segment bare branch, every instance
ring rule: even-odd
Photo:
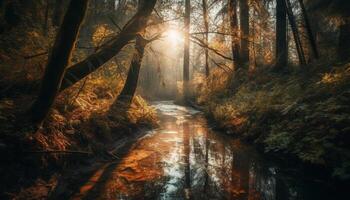
[[[204,48],[206,48],[212,51],[216,54],[225,59],[230,60],[232,61],[233,59],[232,58],[225,55],[219,52],[218,50],[211,47],[207,44],[205,44],[205,42],[196,37],[192,36],[190,37],[193,38],[191,41],[200,46]]]

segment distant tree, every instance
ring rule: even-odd
[[[320,11],[329,17],[334,17],[338,19],[339,25],[339,35],[337,48],[337,52],[340,61],[349,61],[350,59],[350,11],[349,13],[350,7],[350,1],[348,0],[308,0],[307,2],[312,10]]]
[[[249,63],[249,9],[248,0],[241,0],[239,1],[240,15],[240,39],[241,37],[240,46],[240,60],[243,65],[245,65]]]
[[[299,31],[295,18],[290,0],[285,0],[285,5],[287,14],[292,32],[296,47],[298,55],[300,65],[305,65],[306,63],[305,55],[304,52],[303,48]]]
[[[238,32],[239,30],[238,25],[237,6],[237,0],[229,0],[228,6],[228,10],[230,23],[231,45],[232,56],[234,69],[236,70],[239,68],[241,61],[240,62],[239,45],[239,41]]]
[[[188,101],[189,85],[189,76],[190,56],[190,39],[189,35],[190,27],[190,13],[191,7],[190,0],[185,0],[185,8],[184,25],[185,23],[184,32],[184,50],[183,69],[183,93],[185,102],[187,99]]]
[[[345,17],[342,19],[342,23],[339,28],[340,31],[338,45],[338,52],[340,61],[349,61],[350,59],[350,19],[349,17]]]
[[[57,35],[45,72],[41,85],[41,89],[37,98],[30,109],[31,119],[34,124],[40,125],[45,118],[49,111],[59,91],[62,80],[67,67],[70,60],[72,50],[73,50],[80,27],[84,18],[88,5],[88,0],[71,0],[68,9],[66,13],[62,24]]]
[[[301,10],[305,25],[305,28],[307,32],[308,38],[311,48],[314,58],[317,59],[319,58],[319,53],[317,47],[316,41],[313,33],[312,30],[309,18],[305,7],[304,2],[303,0],[298,0],[301,8]]]
[[[126,106],[129,106],[134,96],[136,91],[139,78],[139,75],[143,57],[144,56],[144,52],[146,45],[155,40],[160,36],[157,36],[149,40],[144,39],[141,35],[137,35],[139,36],[136,36],[135,49],[129,69],[126,81],[122,90],[117,99],[117,103],[122,103]]]
[[[276,71],[281,71],[285,69],[287,65],[288,57],[288,53],[287,32],[287,22],[286,9],[284,0],[276,0],[276,54],[275,52],[276,59],[276,63],[274,69]]]
[[[202,0],[202,8],[204,24],[205,34],[205,43],[208,44],[209,40],[209,20],[208,9],[208,5],[207,0]],[[209,64],[209,49],[207,48],[204,49],[205,53],[205,69],[206,77],[208,77],[210,73]]]

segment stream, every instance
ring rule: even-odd
[[[251,146],[243,143],[238,139],[212,130],[202,113],[191,108],[176,105],[169,101],[161,101],[152,103],[159,113],[160,127],[147,133],[135,143],[129,149],[120,159],[118,163],[108,163],[102,166],[89,177],[71,197],[75,199],[152,199],[203,199],[272,200],[284,200],[337,199],[325,182],[314,180],[305,180],[302,173],[290,173],[290,175],[273,163],[267,160]]]

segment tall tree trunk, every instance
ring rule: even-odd
[[[49,0],[46,0],[45,16],[43,26],[44,35],[47,36],[48,32],[48,22],[49,16],[50,4]]]
[[[52,20],[52,25],[55,26],[60,26],[60,24],[61,24],[64,13],[65,7],[65,0],[55,0],[54,7],[55,8],[53,13]]]
[[[288,57],[288,53],[287,32],[287,22],[286,9],[284,0],[276,0],[276,52],[275,54],[276,58],[276,64],[274,68],[275,71],[282,71],[287,67]]]
[[[340,61],[349,61],[350,59],[350,19],[349,17],[345,17],[343,23],[339,26],[340,31],[338,45],[338,53]]]
[[[148,44],[148,41],[144,39],[140,36],[137,36],[136,39],[135,49],[128,73],[127,78],[126,80],[123,88],[117,99],[117,102],[124,103],[128,106],[131,102],[134,95],[135,94],[138,82],[141,65],[144,53],[145,46]]]
[[[231,45],[233,64],[234,70],[236,70],[238,69],[241,62],[240,63],[239,47],[239,43],[238,30],[239,32],[238,26],[237,7],[237,0],[229,0],[228,13],[229,11],[230,25],[231,41]]]
[[[185,23],[184,32],[184,50],[183,69],[183,89],[184,99],[185,101],[188,100],[189,94],[189,75],[190,55],[190,40],[189,36],[190,26],[190,8],[191,10],[190,0],[185,0],[185,12],[184,25]]]
[[[50,58],[47,65],[39,93],[38,97],[32,106],[30,110],[33,124],[40,125],[48,113],[59,91],[60,86],[67,66],[69,62],[72,50],[73,50],[78,33],[86,12],[88,4],[88,0],[71,0],[69,7],[66,14],[65,13],[64,19],[56,38],[52,51]]]
[[[302,15],[304,19],[305,27],[307,32],[308,38],[313,54],[314,58],[317,59],[319,58],[319,53],[317,47],[316,41],[313,33],[312,30],[311,26],[310,21],[307,14],[303,0],[298,0],[301,8]]]
[[[3,3],[5,4],[4,13],[4,20],[6,23],[5,29],[8,30],[10,30],[20,24],[21,20],[22,20],[21,18],[19,4],[17,1],[10,1]]]
[[[300,65],[306,65],[306,61],[302,45],[299,32],[295,19],[290,1],[291,0],[285,0],[285,3],[287,14],[290,24],[292,30],[295,43],[297,50]]]
[[[252,23],[252,53],[253,51],[252,56],[253,62],[254,62],[252,71],[255,71],[257,66],[256,50],[255,43],[256,32],[255,29],[256,29],[255,24],[255,20],[253,20]],[[258,15],[255,14],[255,10],[253,14],[254,17]]]
[[[240,0],[239,4],[240,6],[240,37],[241,41],[240,50],[240,58],[243,65],[247,65],[245,64],[249,63],[249,9],[248,0]]]
[[[138,11],[128,22],[123,28],[122,30],[114,40],[108,44],[107,44],[97,52],[89,56],[84,60],[68,68],[63,80],[61,87],[61,91],[71,86],[77,82],[93,72],[115,56],[115,55],[119,53],[122,48],[135,38],[137,34],[143,30],[146,26],[148,19],[154,8],[156,0],[148,0],[143,3],[141,8]]]
[[[207,0],[202,0],[202,7],[204,23],[205,33],[205,42],[207,46],[209,41],[208,39],[209,33],[209,25],[208,20],[209,22],[208,15],[208,7]],[[206,77],[208,77],[210,73],[209,64],[209,49],[207,48],[205,48],[205,67]]]

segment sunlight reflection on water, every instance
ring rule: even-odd
[[[138,141],[129,151],[116,166],[111,168],[111,173],[105,184],[96,191],[95,195],[96,199],[184,199],[188,198],[195,199],[223,199],[256,200],[303,199],[307,199],[292,185],[283,178],[279,176],[277,168],[267,163],[250,147],[243,144],[238,140],[212,131],[207,125],[206,121],[200,112],[190,108],[175,105],[171,102],[155,102],[154,107],[158,110],[161,123],[160,127]]]

